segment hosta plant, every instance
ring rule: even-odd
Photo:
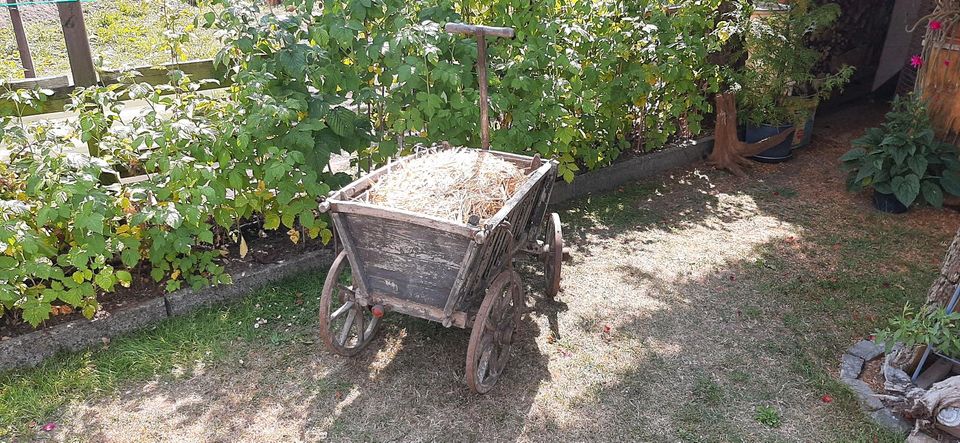
[[[853,141],[853,148],[841,157],[842,165],[848,172],[848,187],[852,190],[871,188],[882,194],[893,194],[899,202],[908,207],[918,200],[939,208],[943,203],[945,193],[960,197],[960,161],[956,148],[937,139],[923,103],[912,96],[896,98],[880,127],[867,129],[863,136]]]

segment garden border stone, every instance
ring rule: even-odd
[[[841,382],[848,386],[857,397],[859,403],[866,414],[876,424],[890,431],[905,434],[910,432],[913,427],[908,421],[893,412],[882,403],[877,395],[868,384],[859,378],[866,363],[882,356],[885,345],[876,343],[871,340],[861,340],[848,348],[841,358],[840,371]]]
[[[673,146],[582,174],[576,176],[574,181],[570,183],[559,181],[555,184],[551,195],[550,204],[555,204],[594,193],[612,190],[630,182],[656,175],[665,171],[690,164],[705,158],[712,149],[714,142],[714,136],[709,136],[694,141]]]
[[[183,314],[205,306],[211,306],[241,299],[251,291],[298,273],[309,272],[328,267],[333,259],[331,250],[321,249],[233,276],[234,284],[213,286],[197,290],[188,288],[149,300],[99,314],[94,320],[78,319],[8,339],[0,342],[0,371],[34,366],[59,352],[75,352],[105,343],[112,337],[144,328],[167,318]],[[713,147],[713,135],[670,147],[579,175],[573,183],[557,182],[551,196],[550,205],[595,193],[613,190],[625,184],[704,159]]]
[[[186,289],[145,301],[121,307],[110,312],[102,311],[92,320],[78,319],[0,341],[0,371],[34,366],[59,352],[75,352],[106,343],[112,337],[142,329],[166,318],[186,313],[201,307],[215,305],[239,299],[256,289],[299,273],[309,272],[328,267],[332,261],[332,251],[324,249],[306,253],[288,260],[266,265],[253,271],[246,271],[233,276],[234,284],[210,286],[197,291]]]

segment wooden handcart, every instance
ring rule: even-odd
[[[334,261],[323,285],[320,312],[320,333],[326,346],[335,353],[346,356],[356,355],[374,339],[384,313],[395,312],[472,330],[466,356],[466,382],[473,391],[485,394],[495,385],[504,369],[525,302],[519,275],[513,268],[513,258],[519,252],[534,254],[545,263],[546,296],[554,297],[559,289],[563,244],[559,216],[554,213],[547,216],[546,209],[557,174],[557,163],[533,157],[490,151],[486,107],[485,35],[512,37],[513,29],[449,24],[446,31],[477,35],[480,50],[478,61],[481,95],[481,128],[484,154],[498,157],[531,172],[527,180],[494,216],[482,224],[460,223],[402,210],[376,206],[355,200],[386,173],[427,152],[421,152],[380,168],[337,191],[321,204],[320,211],[329,213],[343,248]]]

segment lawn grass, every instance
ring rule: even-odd
[[[29,423],[57,422],[59,439],[228,440],[277,441],[330,439],[336,441],[491,440],[755,442],[788,441],[895,442],[904,438],[872,423],[861,410],[853,393],[837,379],[838,358],[848,346],[870,335],[907,302],[921,303],[956,227],[955,214],[921,207],[904,216],[877,214],[861,195],[844,193],[839,171],[823,168],[824,158],[837,158],[857,131],[846,131],[836,144],[825,143],[786,165],[756,167],[746,180],[693,167],[557,207],[573,259],[565,264],[561,296],[554,302],[543,298],[539,263],[519,262],[529,306],[503,379],[487,396],[470,395],[463,383],[463,360],[469,332],[403,316],[387,315],[380,337],[355,360],[323,352],[316,340],[316,304],[323,273],[291,279],[234,304],[166,321],[151,330],[113,340],[107,348],[53,358],[38,368],[0,374],[0,440],[42,432]],[[258,317],[269,323],[254,329]]]
[[[169,29],[187,34],[189,38],[180,48],[177,61],[182,61],[212,57],[220,47],[213,31],[193,26],[193,19],[202,9],[190,6],[184,2],[163,0],[101,0],[82,4],[85,16],[85,22],[95,62],[104,68],[116,69],[131,66],[152,65],[174,61],[164,32]],[[43,8],[52,12],[41,19],[25,22],[25,28],[38,77],[66,74],[70,72],[64,42],[54,5],[22,6],[25,15],[27,8]],[[0,29],[0,78],[11,79],[21,79],[23,74],[12,28],[8,25]],[[0,12],[6,16],[6,10]],[[10,20],[5,17],[0,20]]]
[[[52,358],[33,369],[0,373],[0,441],[13,435],[31,435],[36,429],[36,423],[42,424],[56,416],[56,411],[65,404],[95,396],[112,394],[122,385],[158,377],[172,379],[191,376],[198,368],[209,368],[225,362],[236,364],[246,348],[283,346],[292,342],[312,342],[318,302],[317,286],[322,283],[322,272],[287,280],[281,285],[261,290],[237,303],[217,308],[204,308],[185,316],[164,320],[148,330],[115,339],[101,348]],[[255,326],[258,321],[264,321],[263,325]]]

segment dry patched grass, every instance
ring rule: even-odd
[[[958,221],[954,212],[921,208],[901,217],[872,212],[864,195],[846,194],[836,160],[865,125],[878,123],[884,109],[862,106],[817,121],[834,123],[835,128],[818,127],[813,144],[786,165],[759,165],[744,179],[696,166],[572,203],[560,211],[573,258],[565,265],[561,296],[555,302],[541,298],[541,265],[527,262],[520,267],[527,286],[529,308],[508,369],[497,388],[486,396],[470,395],[463,381],[468,332],[406,317],[391,316],[379,339],[360,357],[348,360],[320,350],[313,341],[315,320],[295,321],[292,326],[268,326],[250,338],[223,337],[225,357],[143,381],[128,382],[120,392],[71,402],[50,418],[60,423],[55,438],[100,441],[313,441],[324,438],[337,441],[897,441],[865,420],[851,395],[833,378],[841,350],[870,331],[908,300],[921,300]],[[320,276],[313,276],[295,285],[319,289]],[[305,312],[315,308],[313,297],[306,297]]]

